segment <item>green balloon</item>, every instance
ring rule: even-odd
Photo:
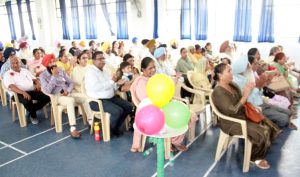
[[[178,129],[181,128],[185,127],[189,123],[190,117],[191,114],[189,109],[186,105],[181,102],[177,101],[172,101],[163,107],[163,111],[165,116],[166,123],[169,127]]]

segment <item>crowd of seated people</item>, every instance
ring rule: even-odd
[[[42,48],[34,48],[31,52],[29,43],[25,41],[21,42],[18,49],[12,44],[8,43],[0,49],[0,78],[9,90],[16,93],[20,101],[28,112],[28,118],[34,124],[38,124],[37,111],[51,101],[47,95],[53,95],[59,104],[66,106],[70,129],[71,138],[81,138],[80,132],[76,128],[76,120],[75,107],[80,103],[83,107],[83,111],[87,116],[88,124],[92,123],[92,111],[99,111],[99,108],[95,102],[88,102],[86,96],[102,101],[104,111],[110,113],[110,129],[113,137],[122,136],[123,132],[122,126],[128,115],[134,115],[135,107],[131,97],[139,104],[146,96],[146,85],[150,77],[158,73],[163,73],[173,78],[175,82],[182,81],[189,87],[193,85],[213,90],[213,101],[221,113],[247,121],[248,135],[253,144],[251,160],[257,161],[257,167],[265,169],[271,167],[264,158],[268,149],[277,136],[286,127],[294,130],[298,128],[291,121],[298,116],[294,106],[297,102],[295,98],[299,97],[298,89],[300,77],[299,71],[294,62],[288,60],[287,54],[283,52],[283,46],[275,46],[271,48],[269,57],[265,60],[261,58],[259,50],[255,48],[250,48],[246,56],[238,56],[236,45],[227,41],[223,42],[220,47],[220,56],[213,52],[211,43],[207,43],[204,48],[197,44],[186,47],[178,48],[179,44],[176,40],[171,40],[169,44],[160,43],[153,39],[143,39],[140,44],[135,36],[132,40],[132,46],[127,47],[123,41],[118,41],[97,43],[92,39],[86,48],[85,41],[81,41],[79,47],[76,41],[72,41],[70,50],[61,43],[57,44],[53,54],[46,53]],[[243,105],[246,101],[260,109],[266,120],[259,125],[247,120]],[[222,130],[230,134],[239,134],[241,130],[232,122],[221,121],[220,125]],[[269,84],[275,82],[278,78],[286,80],[288,84],[287,90],[273,90],[268,88]],[[184,135],[172,138],[171,142],[177,150],[186,152],[187,148],[184,144]],[[140,145],[140,135],[134,131],[131,152],[137,152]],[[120,97],[116,92],[125,92],[127,96],[127,101]],[[193,76],[190,81],[187,77],[187,73],[193,71]],[[182,97],[192,97],[193,95],[182,92]],[[86,91],[86,95],[80,91],[83,86]],[[192,114],[193,122],[196,115]]]

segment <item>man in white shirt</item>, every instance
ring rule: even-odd
[[[3,82],[5,86],[6,87],[10,90],[18,94],[19,101],[24,105],[25,109],[29,112],[29,116],[31,117],[31,121],[33,124],[37,124],[38,122],[37,118],[36,111],[39,110],[45,106],[50,100],[50,98],[41,92],[41,87],[39,81],[26,69],[21,68],[21,62],[19,58],[15,56],[15,57],[10,58],[11,68],[11,69],[7,71],[4,75]],[[34,104],[32,100],[37,100]]]
[[[115,95],[115,91],[119,88],[118,87],[124,84],[126,80],[121,80],[117,81],[115,76],[111,77],[109,73],[103,69],[105,64],[105,58],[103,52],[98,51],[93,54],[93,66],[88,69],[85,76],[85,83],[86,94],[90,97],[101,100],[102,102],[104,111],[111,114],[110,121],[111,132],[113,136],[119,136],[123,134],[119,129],[125,120],[129,113],[131,113],[133,108],[132,104],[126,101]],[[94,102],[91,102],[90,105],[92,110],[99,111],[98,105]]]

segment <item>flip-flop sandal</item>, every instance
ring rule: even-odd
[[[252,162],[254,161],[250,161],[253,163],[259,168],[262,169],[269,169],[270,167],[270,166],[266,160],[255,160],[257,161]]]
[[[134,153],[138,152],[138,148],[131,148],[130,151]]]

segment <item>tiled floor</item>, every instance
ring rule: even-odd
[[[129,151],[132,140],[132,132],[126,132],[124,136],[105,143],[102,141],[97,143],[82,123],[81,119],[77,120],[79,130],[82,130],[82,139],[78,140],[74,140],[69,137],[69,128],[67,123],[63,127],[63,132],[59,134],[55,133],[54,128],[50,127],[50,120],[40,118],[40,124],[36,125],[28,124],[27,128],[20,128],[18,121],[12,122],[9,108],[0,106],[0,177],[109,177],[150,177],[154,175],[156,171],[156,156],[155,151],[148,156],[144,157],[142,153],[132,153]],[[286,129],[273,144],[266,158],[270,163],[272,167],[268,170],[261,170],[251,165],[249,173],[242,173],[243,154],[243,144],[241,141],[237,146],[232,146],[223,156],[219,162],[214,162],[214,158],[218,137],[219,131],[218,127],[211,126],[206,132],[199,135],[201,129],[199,124],[197,138],[189,147],[189,151],[175,155],[174,165],[172,167],[166,160],[165,171],[165,177],[199,177],[203,176],[216,177],[226,176],[231,177],[252,176],[289,177],[300,176],[300,154],[299,131],[290,131]],[[300,127],[299,119],[293,121]],[[38,115],[43,118],[43,113]],[[66,117],[63,122],[67,122]]]

